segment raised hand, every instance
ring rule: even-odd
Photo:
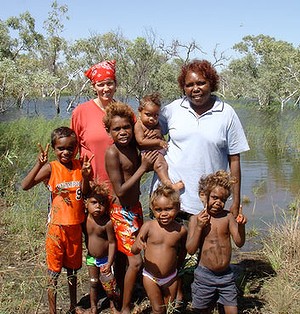
[[[241,204],[239,208],[239,213],[237,217],[236,218],[237,223],[240,224],[245,224],[247,223],[247,219],[243,214],[242,209],[243,211],[242,206]]]
[[[206,207],[204,210],[200,212],[197,216],[197,225],[201,228],[205,227],[205,226],[209,225],[210,221],[210,215],[208,213]]]
[[[45,151],[43,148],[41,144],[40,143],[36,144],[38,145],[40,152],[38,156],[38,161],[40,165],[41,166],[42,166],[48,162],[48,154],[50,146],[49,143],[46,145]]]
[[[91,162],[94,157],[94,153],[89,159],[86,154],[85,154],[83,158],[82,169],[82,175],[87,178],[89,177],[92,171]]]

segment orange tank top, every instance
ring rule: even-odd
[[[71,170],[66,167],[58,161],[54,161],[50,162],[51,168],[51,174],[48,183],[48,188],[51,193],[51,201],[48,222],[58,225],[73,225],[82,223],[85,217],[84,210],[84,204],[81,191],[82,174],[81,171],[81,164],[79,160],[73,160],[73,169]]]

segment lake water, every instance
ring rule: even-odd
[[[242,179],[242,186],[241,193],[244,199],[246,199],[250,202],[244,203],[244,212],[247,216],[249,221],[248,228],[253,227],[259,229],[267,229],[269,224],[281,220],[282,214],[295,199],[299,195],[300,185],[300,164],[299,159],[288,156],[278,157],[271,154],[261,149],[261,145],[254,147],[250,145],[252,150],[241,155]],[[11,109],[4,114],[0,114],[0,121],[5,121],[14,120],[24,116],[35,116],[40,115],[50,119],[56,115],[53,101],[48,99],[40,100],[42,101],[25,103],[24,108],[19,110]],[[253,119],[250,110],[244,109],[235,109],[244,127],[247,134],[247,125],[254,123],[265,123],[264,117],[260,116],[261,122]],[[70,118],[71,113],[66,111],[69,98],[65,96],[62,100],[60,117],[65,118]],[[150,180],[150,178],[143,187],[143,191],[145,196]],[[137,105],[134,101],[131,105],[136,109]],[[261,112],[256,114],[262,115]]]

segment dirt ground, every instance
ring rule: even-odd
[[[242,252],[236,249],[233,253],[232,261],[237,280],[239,291],[238,301],[239,313],[262,313],[262,309],[264,302],[261,293],[261,289],[264,281],[275,273],[259,251],[251,252]],[[7,277],[5,276],[8,266],[2,254],[10,254],[10,260],[15,261],[19,260],[20,256],[13,256],[17,251],[13,249],[8,252],[8,247],[15,248],[16,244],[8,233],[5,224],[4,225],[0,219],[0,293],[3,295],[4,292],[2,288]],[[88,313],[90,305],[89,298],[89,285],[86,266],[85,265],[79,273],[80,277],[79,279],[78,296],[79,300],[76,312],[77,314]],[[141,313],[151,313],[150,303],[141,284],[137,284],[134,292],[132,313],[136,314]],[[184,293],[186,300],[185,308],[180,313],[191,313],[191,297],[190,288],[193,278],[193,268],[188,265],[183,275]],[[37,291],[36,300],[40,303],[38,307],[27,313],[32,313],[39,314],[48,313],[48,308],[46,294],[45,290],[40,298],[41,291]],[[100,313],[110,313],[109,303],[103,292],[99,296],[98,308]],[[66,313],[68,302],[68,296],[66,291],[65,295],[58,300],[59,308],[57,313]],[[0,216],[5,207],[5,203],[0,199]],[[17,271],[20,273],[20,268],[10,266],[9,272]],[[27,264],[27,269],[36,267],[32,261]],[[222,314],[222,308],[218,311]],[[4,296],[0,296],[1,301]],[[1,314],[6,313],[0,311]],[[31,298],[34,296],[27,296]]]

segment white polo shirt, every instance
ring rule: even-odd
[[[216,98],[213,108],[204,113],[200,116],[190,107],[190,103],[185,97],[174,101],[161,109],[160,122],[163,134],[169,133],[169,146],[165,158],[168,164],[170,179],[174,182],[182,180],[185,185],[185,187],[181,194],[181,210],[194,215],[203,209],[203,205],[198,196],[198,186],[200,177],[214,172],[221,169],[228,170],[228,155],[238,154],[248,150],[250,150],[241,124],[237,115],[231,106]],[[153,191],[159,182],[155,173],[153,180],[152,189]]]

